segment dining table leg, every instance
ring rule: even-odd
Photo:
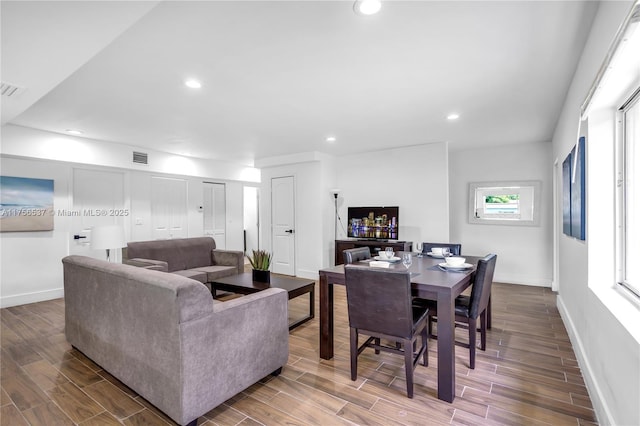
[[[331,359],[334,354],[334,309],[333,305],[334,301],[333,294],[333,285],[329,283],[326,275],[320,274],[319,280],[320,292],[319,308],[320,324],[320,358],[325,359]]]
[[[438,337],[437,341],[438,351],[438,398],[448,402],[453,402],[455,395],[455,321],[454,298],[451,293],[445,292],[439,292],[437,298],[437,308],[438,316],[437,331]]]

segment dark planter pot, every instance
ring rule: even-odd
[[[268,270],[257,270],[253,269],[252,271],[252,275],[253,281],[255,281],[265,283],[270,283],[270,271]]]

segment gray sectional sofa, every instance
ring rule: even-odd
[[[214,239],[210,237],[195,237],[191,238],[129,242],[123,252],[123,263],[145,268],[158,270],[188,277],[204,283],[209,283],[219,278],[242,273],[244,269],[244,254],[240,251],[236,251],[216,249],[216,245]]]
[[[197,418],[271,373],[278,373],[288,360],[288,346],[287,291],[274,288],[224,302],[213,300],[205,285],[187,277],[80,256],[68,256],[63,259],[65,304],[65,333],[69,343],[181,425],[196,424]]]

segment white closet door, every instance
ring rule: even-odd
[[[79,169],[73,169],[72,208],[70,254],[83,255],[102,259],[106,259],[106,250],[94,250],[90,249],[91,230],[94,226],[119,224],[124,226],[124,220],[128,218],[128,212],[124,208],[124,173],[97,170]],[[120,257],[120,250],[115,250],[112,259],[119,261]],[[74,235],[82,237],[74,240]]]
[[[217,183],[203,182],[203,205],[204,235],[213,237],[216,243],[216,248],[222,249],[226,249],[226,201],[225,184]]]
[[[163,239],[182,238],[187,237],[187,181],[183,179],[168,178],[160,177],[152,177],[151,182],[151,212],[152,234],[152,239]]]

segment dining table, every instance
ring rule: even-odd
[[[412,296],[436,301],[438,317],[437,338],[437,387],[437,396],[441,400],[453,403],[455,396],[455,311],[454,307],[455,299],[473,283],[477,261],[483,257],[465,255],[465,262],[473,266],[463,270],[450,270],[439,265],[445,260],[425,254],[419,257],[417,253],[412,253],[412,264],[408,268],[411,274]],[[333,295],[334,285],[345,285],[345,277],[344,264],[319,270],[320,359],[331,359],[334,355],[334,300]],[[407,269],[400,260],[387,265],[391,269]],[[374,259],[368,259],[355,264],[375,266]],[[397,252],[396,256],[401,259],[404,252]]]

